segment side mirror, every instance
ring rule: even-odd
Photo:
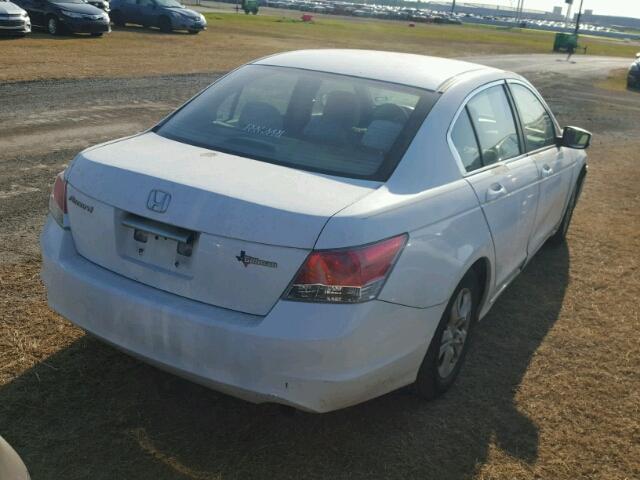
[[[568,126],[563,129],[563,134],[558,142],[559,146],[575,149],[583,150],[588,148],[591,142],[592,134],[586,130],[576,127]]]

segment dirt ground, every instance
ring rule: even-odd
[[[638,299],[640,295],[640,172],[638,168],[640,93],[606,90],[594,85],[604,80],[585,74],[569,78],[560,72],[534,71],[527,74],[542,91],[563,124],[574,124],[594,131],[587,182],[565,247],[543,249],[501,298],[479,328],[458,383],[443,399],[425,404],[405,389],[345,410],[323,415],[286,415],[275,405],[253,405],[206,389],[154,369],[92,339],[47,308],[39,273],[37,237],[45,215],[51,178],[85,145],[146,128],[210,81],[214,74],[115,80],[94,80],[0,85],[0,413],[0,432],[21,454],[35,480],[64,479],[297,479],[301,478],[480,479],[640,479],[640,364]]]

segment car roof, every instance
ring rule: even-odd
[[[463,61],[414,54],[367,50],[343,49],[316,49],[294,51],[277,54],[257,60],[254,64],[297,68],[352,76],[406,85],[436,91],[445,83],[453,78],[469,72],[483,70],[497,72],[501,71],[490,67]]]

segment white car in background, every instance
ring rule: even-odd
[[[31,22],[28,13],[23,9],[11,2],[6,0],[0,0],[0,35],[13,35],[22,36],[31,32]]]
[[[278,54],[248,64],[226,75],[147,132],[84,150],[55,181],[50,203],[50,214],[42,235],[43,274],[50,306],[84,330],[146,361],[210,387],[255,402],[276,402],[315,412],[324,412],[352,405],[412,383],[426,399],[446,392],[458,374],[475,324],[546,241],[563,242],[586,172],[586,154],[591,134],[571,126],[561,130],[544,100],[524,78],[512,73],[458,61],[397,53],[345,50],[314,50]]]

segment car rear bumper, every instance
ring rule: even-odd
[[[159,367],[212,388],[255,403],[276,402],[315,412],[325,412],[349,406],[383,394],[413,382],[444,307],[417,309],[375,300],[357,305],[337,305],[279,301],[267,316],[255,316],[200,303],[135,282],[89,262],[76,252],[71,233],[61,228],[49,217],[41,238],[43,265],[42,274],[51,308],[84,330],[125,351]]]

